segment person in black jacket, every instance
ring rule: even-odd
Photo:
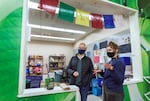
[[[107,63],[105,65],[105,70],[104,72],[100,70],[96,70],[95,69],[94,74],[99,73],[103,76],[103,101],[123,101],[124,98],[123,85],[125,70],[125,65],[121,59],[119,58],[118,53],[118,46],[117,44],[113,42],[109,42],[109,43],[106,49],[107,51],[107,55],[112,59]]]
[[[78,49],[78,51],[77,55],[72,57],[67,68],[67,71],[70,77],[69,83],[73,85],[77,85],[79,88],[81,97],[81,101],[87,101],[88,89],[89,91],[90,85],[91,79],[92,79],[94,75],[93,74],[93,64],[90,58],[85,55],[86,48],[86,44],[84,43],[80,43]]]

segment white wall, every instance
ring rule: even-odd
[[[67,66],[70,59],[73,54],[73,48],[72,44],[66,43],[49,42],[44,41],[32,41],[28,43],[27,48],[27,56],[30,55],[42,55],[44,59],[43,58],[44,67],[44,71],[42,72],[46,73],[45,63],[46,64],[48,64],[48,59],[49,55],[57,55],[64,54],[66,57],[66,64]]]

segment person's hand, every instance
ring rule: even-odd
[[[106,69],[113,70],[113,66],[111,64],[107,63],[104,65]]]
[[[73,74],[74,77],[78,77],[79,75],[79,74],[76,70]]]
[[[93,70],[93,74],[96,74],[102,71],[98,69],[94,69],[96,70]]]

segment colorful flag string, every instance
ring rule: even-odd
[[[107,28],[105,29],[111,28],[115,28],[114,19],[113,15],[105,15],[92,13],[78,9],[79,8],[75,8],[69,5],[62,2],[60,2],[57,0],[40,0],[39,5],[40,6],[38,8],[42,9],[47,12],[53,15],[57,14],[56,13],[56,10],[59,9],[58,14],[57,13],[58,18],[62,19],[69,22],[84,26],[86,26],[90,27],[90,24],[92,28],[100,29]],[[59,3],[59,8],[58,6]]]

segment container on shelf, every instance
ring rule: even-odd
[[[61,82],[61,80],[63,75],[63,71],[61,70],[57,70],[54,72],[55,78],[54,82],[55,81],[56,82]]]

